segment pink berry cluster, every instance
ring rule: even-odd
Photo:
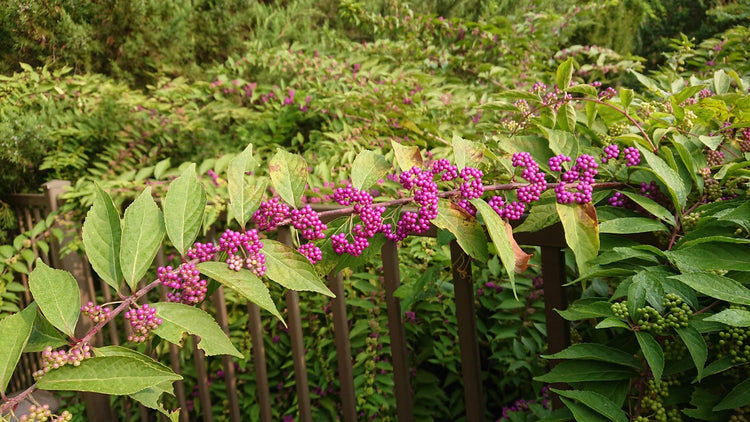
[[[633,147],[627,147],[622,151],[625,159],[625,166],[630,167],[640,164],[641,160],[641,156],[640,152],[637,148]],[[620,148],[614,144],[610,144],[603,148],[604,155],[601,159],[601,163],[607,163],[611,160],[615,160],[619,158],[620,154]]]
[[[739,144],[741,152],[745,153],[750,152],[750,127],[746,128],[742,131],[742,138],[744,138],[739,141]]]
[[[494,196],[488,200],[488,204],[500,217],[509,219],[510,220],[517,220],[521,218],[525,210],[525,203],[518,201],[514,201],[506,203],[504,199],[500,196]]]
[[[620,150],[617,144],[611,144],[604,147],[603,151],[605,155],[601,159],[601,163],[606,163],[610,160],[614,160],[618,158],[620,153]]]
[[[52,350],[52,347],[48,346],[43,350],[41,355],[42,359],[42,368],[36,371],[32,374],[35,380],[39,379],[51,370],[59,368],[68,364],[75,366],[79,366],[84,359],[91,357],[91,347],[87,344],[78,345],[67,351],[63,350]]]
[[[273,199],[261,203],[259,207],[252,216],[252,219],[257,229],[263,231],[268,231],[273,230],[284,220],[289,217],[290,211],[289,206],[279,200],[279,198],[271,198]]]
[[[341,205],[352,205],[354,209],[354,214],[359,216],[361,223],[354,226],[351,231],[352,239],[350,243],[346,233],[338,233],[331,236],[331,240],[333,249],[337,254],[347,253],[353,256],[359,256],[369,245],[369,238],[373,237],[377,232],[381,230],[382,222],[382,215],[386,208],[373,206],[373,199],[370,193],[355,188],[348,184],[346,187],[337,188],[334,192],[334,200]]]
[[[186,256],[191,259],[196,259],[200,262],[204,262],[213,260],[218,249],[216,247],[213,243],[205,243],[195,242],[193,247],[188,249]]]
[[[312,209],[310,205],[306,205],[301,209],[295,209],[291,211],[290,218],[293,226],[301,233],[303,237],[309,240],[324,239],[325,235],[324,231],[327,230],[327,225],[321,222],[319,215]],[[322,260],[322,252],[319,247],[312,243],[308,243],[301,246],[298,251],[304,255],[314,264]]]
[[[540,170],[539,166],[529,152],[513,153],[512,160],[512,166],[523,168],[521,177],[529,182],[528,185],[520,187],[517,191],[517,196],[519,201],[527,204],[539,200],[541,195],[547,188],[547,183],[545,179],[545,174]]]
[[[184,263],[175,270],[170,266],[157,268],[157,274],[158,278],[164,286],[174,290],[167,293],[167,301],[192,305],[198,304],[204,300],[207,290],[207,281],[200,278],[200,273],[195,264],[191,263]]]
[[[598,96],[600,100],[604,101],[612,99],[613,97],[617,95],[617,92],[614,88],[610,87],[606,88],[606,89],[599,92]]]
[[[96,323],[108,320],[111,316],[111,308],[107,307],[103,307],[99,305],[95,305],[93,302],[89,301],[87,304],[81,307],[81,312],[85,315],[89,317]]]
[[[245,267],[252,271],[256,276],[260,277],[264,275],[266,270],[266,261],[265,254],[261,251],[263,244],[260,240],[257,230],[253,229],[242,233],[228,229],[220,236],[218,249],[223,252],[226,252],[229,256],[226,261],[230,269],[237,271]]]
[[[28,413],[21,416],[18,420],[22,422],[68,422],[72,420],[73,416],[68,410],[64,411],[59,415],[54,415],[50,409],[48,404],[40,405],[33,405],[33,404],[28,407]]]
[[[574,202],[581,203],[585,203],[590,202],[592,198],[594,178],[597,174],[598,165],[594,157],[587,154],[583,154],[577,158],[575,163],[570,170],[563,172],[560,182],[555,190],[557,201],[562,204],[569,204]],[[557,158],[558,160],[569,161],[568,157]],[[560,167],[558,163],[550,163],[550,167],[554,164]]]
[[[708,150],[706,153],[706,159],[708,166],[718,166],[723,164],[726,157],[724,152],[719,150]]]
[[[438,189],[434,178],[438,177],[444,181],[450,181],[458,171],[446,160],[437,160],[430,171],[416,166],[400,174],[399,181],[403,188],[413,192],[414,201],[419,205],[417,212],[409,211],[403,212],[397,224],[394,232],[390,223],[383,224],[380,229],[389,240],[400,241],[406,238],[411,233],[423,233],[430,229],[430,221],[438,216]],[[461,191],[471,195],[473,190],[471,181],[461,185]],[[476,178],[476,174],[471,171],[461,173],[470,178]]]
[[[128,341],[132,341],[137,343],[146,341],[152,330],[157,328],[162,322],[161,318],[156,316],[156,308],[151,307],[149,304],[143,304],[142,306],[129,309],[124,314],[125,319],[129,321],[133,333],[128,336]]]

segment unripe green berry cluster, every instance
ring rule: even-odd
[[[682,227],[685,229],[691,229],[695,227],[704,212],[692,212],[682,217]]]
[[[59,415],[53,415],[47,404],[42,405],[31,405],[28,409],[29,413],[20,417],[18,421],[25,422],[68,422],[72,420],[72,415],[68,410],[64,411]]]
[[[727,327],[727,329],[719,332],[719,339],[718,343],[720,350],[718,357],[730,356],[733,364],[742,364],[750,362],[750,343],[748,339],[750,336],[750,328],[746,327]],[[745,307],[733,305],[729,308],[736,309],[745,310]]]
[[[688,319],[693,314],[688,304],[684,303],[679,296],[672,294],[667,294],[663,302],[665,310],[664,315],[660,314],[657,310],[650,306],[646,306],[638,309],[638,313],[640,317],[637,321],[637,325],[641,326],[641,330],[648,331],[655,333],[661,333],[670,328],[683,328],[688,326]]]
[[[620,123],[615,123],[608,127],[608,134],[613,137],[619,136],[625,133],[627,133],[626,132],[628,128],[628,124],[624,122],[618,122]]]
[[[611,310],[615,317],[625,320],[629,319],[629,314],[627,306],[627,300],[611,304]]]

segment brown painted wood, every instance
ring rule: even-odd
[[[342,407],[341,412],[344,422],[357,422],[357,413],[355,395],[355,389],[353,379],[353,369],[345,295],[342,273],[328,275],[329,287],[336,297],[332,301],[332,306],[335,340],[335,344],[337,352],[337,360],[338,376],[340,384],[340,398]]]

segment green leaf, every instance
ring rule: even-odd
[[[556,310],[562,317],[569,321],[575,321],[584,319],[604,317],[612,317],[611,303],[599,300],[591,302],[580,300],[575,302],[565,310]]]
[[[689,326],[687,327],[679,327],[675,329],[678,334],[686,346],[696,366],[699,381],[702,377],[703,370],[708,356],[707,345],[703,337],[695,328]]]
[[[705,318],[705,321],[719,322],[734,327],[750,327],[750,311],[739,309],[730,309],[721,310],[723,311]]]
[[[510,283],[515,295],[516,293],[515,282],[516,257],[511,242],[510,234],[506,228],[507,222],[500,217],[482,198],[476,198],[469,201],[475,206],[482,217],[505,270],[507,272]]]
[[[551,390],[561,396],[577,400],[604,416],[610,421],[619,422],[628,422],[628,418],[625,412],[619,406],[603,395],[593,391],[571,390],[561,390],[553,388]]]
[[[266,256],[266,271],[265,275],[274,281],[288,289],[299,291],[311,291],[334,297],[334,295],[328,288],[316,272],[314,267],[306,257],[294,249],[288,246],[276,241],[265,239],[263,241],[264,246],[262,250]]]
[[[36,314],[37,306],[29,306],[20,312],[0,319],[0,333],[3,333],[4,339],[0,344],[0,393],[4,398],[6,389],[20,358],[30,336]]]
[[[599,224],[599,229],[600,233],[626,234],[663,231],[667,231],[667,229],[662,223],[648,218],[636,217],[627,217],[604,221]]]
[[[95,184],[95,195],[93,204],[87,215],[82,228],[82,238],[87,257],[96,273],[110,286],[119,292],[119,285],[123,277],[119,259],[122,233],[119,214],[108,194],[97,184]]]
[[[162,323],[157,329],[153,330],[155,334],[174,344],[180,344],[184,332],[201,337],[197,346],[205,352],[207,356],[220,355],[230,355],[243,359],[244,357],[234,346],[221,328],[209,314],[198,308],[179,303],[169,302],[158,302],[151,305],[156,309],[158,317],[162,319]]]
[[[590,267],[589,261],[597,257],[599,246],[599,230],[595,208],[590,203],[584,204],[560,204],[556,204],[558,213],[564,229],[566,242],[568,246],[574,253],[579,270],[581,274],[587,273]]]
[[[528,217],[523,220],[523,223],[515,228],[513,232],[535,232],[559,222],[559,216],[556,207],[555,202],[541,204],[537,202],[530,208]]]
[[[638,316],[638,310],[645,304],[646,290],[645,284],[642,282],[632,282],[628,287],[627,304],[628,312],[631,316],[636,317]]]
[[[167,373],[150,365],[144,365],[142,359],[126,356],[109,356],[105,357],[93,357],[82,361],[78,367],[67,365],[49,372],[39,380],[37,387],[44,390],[83,391],[114,395],[126,395],[135,393],[149,387],[163,383],[182,379],[180,375]]]
[[[47,346],[54,348],[68,344],[68,342],[64,337],[40,312],[36,312],[34,323],[32,330],[23,352],[27,353],[43,351]],[[32,307],[37,308],[36,302],[32,302],[28,307]]]
[[[578,93],[582,94],[586,97],[597,97],[598,93],[597,89],[593,86],[588,84],[578,84],[564,88],[564,91],[568,93]],[[596,103],[591,102],[592,105]]]
[[[72,275],[66,271],[50,268],[38,257],[36,267],[29,277],[29,288],[40,310],[52,325],[69,336],[73,337],[80,312],[80,293],[78,284]]]
[[[633,99],[633,90],[626,88],[620,88],[619,95],[621,103],[623,109],[628,115],[628,109]]]
[[[716,412],[724,410],[737,409],[747,406],[750,402],[750,378],[748,378],[736,385],[719,403],[714,406],[712,410]]]
[[[198,180],[195,171],[195,164],[191,163],[185,170],[180,177],[171,182],[163,203],[165,226],[169,239],[182,256],[185,256],[187,249],[191,247],[199,232],[207,199],[205,190]]]
[[[556,71],[555,81],[559,89],[562,90],[569,88],[573,72],[573,62],[572,58],[569,58],[559,65]]]
[[[251,272],[249,270],[243,269],[236,271],[229,269],[226,263],[218,262],[205,262],[197,264],[198,270],[203,274],[232,289],[247,299],[268,311],[283,322],[283,319],[276,307],[265,284]]]
[[[232,218],[236,219],[243,229],[257,207],[265,191],[266,185],[258,181],[252,186],[248,184],[245,173],[254,170],[258,165],[252,154],[253,145],[249,144],[244,150],[229,162],[227,170],[227,189],[229,197],[229,208]]]
[[[396,161],[399,167],[403,171],[407,171],[414,167],[423,167],[423,160],[418,147],[414,146],[406,146],[394,141],[391,141]]]
[[[151,196],[151,187],[147,187],[125,211],[122,226],[122,242],[120,254],[120,263],[124,277],[132,291],[149,268],[160,247],[165,235],[165,227],[162,213]]]
[[[351,178],[353,187],[360,190],[366,190],[383,178],[391,171],[392,167],[390,163],[381,155],[371,151],[363,150],[357,156],[352,164]]]
[[[278,149],[277,153],[272,157],[268,164],[272,187],[285,202],[297,208],[302,207],[301,198],[306,188],[308,171],[306,161],[301,156],[287,152],[282,149]]]
[[[609,421],[603,417],[598,413],[594,411],[588,407],[566,399],[561,397],[561,400],[565,405],[571,412],[575,421],[580,422],[604,422]]]
[[[595,120],[597,116],[597,104],[594,102],[587,102],[585,106],[585,108],[587,119],[587,127],[591,128],[594,124]]]
[[[631,329],[629,325],[620,319],[613,317],[608,317],[598,323],[595,327],[596,329],[617,328],[621,328],[629,330]]]
[[[729,278],[713,274],[700,272],[693,272],[669,277],[679,281],[699,292],[705,295],[718,299],[737,304],[750,305],[750,290],[734,280]]]
[[[562,105],[558,111],[557,116],[557,124],[562,130],[571,132],[575,131],[575,127],[577,119],[576,111],[574,106],[571,102],[567,102]]]
[[[159,180],[160,179],[164,176],[166,171],[170,168],[171,164],[170,158],[166,158],[155,165],[153,173],[155,179]]]
[[[622,191],[620,192],[645,209],[652,215],[660,219],[670,225],[675,227],[676,223],[673,215],[665,208],[651,199],[632,192]]]
[[[457,135],[453,134],[452,144],[455,164],[459,170],[461,170],[466,167],[476,167],[482,160],[484,156],[484,145],[479,143],[466,140]]]
[[[687,197],[687,193],[684,187],[684,184],[677,171],[669,166],[664,160],[639,144],[635,144],[648,164],[651,172],[659,178],[667,188],[673,200],[676,209],[680,210],[684,207]]]
[[[635,372],[622,366],[610,364],[605,362],[577,360],[569,360],[560,363],[553,367],[551,371],[546,374],[532,378],[536,381],[548,383],[564,382],[568,383],[572,382],[593,381],[614,381],[628,379],[633,376]]]
[[[665,295],[661,280],[673,274],[668,272],[653,270],[651,267],[650,269],[638,272],[633,277],[633,284],[639,283],[643,285],[645,296],[645,300],[655,309],[661,313],[663,310],[663,303]]]
[[[724,71],[723,69],[720,69],[714,73],[713,77],[714,87],[716,94],[726,94],[731,84],[731,80]]]
[[[455,236],[458,243],[465,252],[474,258],[481,262],[486,262],[489,258],[488,253],[487,240],[483,229],[476,219],[453,202],[440,199],[438,203],[438,215],[432,222],[436,227],[447,230]]]
[[[541,355],[542,358],[549,359],[575,359],[594,360],[628,366],[637,369],[643,368],[641,362],[631,354],[616,348],[597,343],[577,343],[557,353],[550,355]]]
[[[660,383],[662,374],[664,369],[664,354],[662,349],[658,342],[651,334],[645,332],[638,331],[634,332],[646,360],[650,367],[656,383]]]
[[[100,357],[104,357],[121,356],[136,359],[143,365],[149,366],[168,375],[176,375],[169,367],[140,352],[121,346],[112,345],[96,348],[94,348],[94,355]]]
[[[724,139],[724,135],[712,136],[700,135],[698,138],[702,143],[712,150],[716,150],[723,141]]]
[[[574,157],[578,156],[579,147],[579,143],[573,134],[567,131],[557,130],[548,130],[546,131],[549,142],[549,147],[554,154],[558,155],[562,154],[570,157]]]
[[[688,272],[698,270],[727,270],[750,271],[750,246],[743,244],[735,244],[727,242],[705,242],[696,244],[684,245],[677,249],[667,252],[667,257],[679,268],[684,272]]]

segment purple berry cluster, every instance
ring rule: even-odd
[[[640,164],[641,160],[641,156],[640,152],[637,148],[633,147],[626,147],[623,152],[624,152],[624,156],[626,160],[626,166],[631,167]]]
[[[601,159],[601,163],[606,163],[610,160],[615,160],[619,157],[620,151],[619,147],[615,144],[611,144],[604,147],[603,151],[605,155]]]
[[[213,243],[205,243],[195,242],[192,248],[188,249],[187,254],[188,258],[192,259],[196,259],[200,262],[204,262],[213,260],[217,251],[218,251],[216,247]]]
[[[103,307],[99,305],[96,305],[92,302],[90,300],[87,304],[81,307],[81,312],[85,315],[92,319],[96,323],[108,320],[111,316],[111,308],[107,307]]]
[[[744,139],[739,140],[739,144],[741,152],[745,153],[750,152],[750,127],[746,128],[742,131],[742,138]]]
[[[252,219],[257,229],[263,231],[269,231],[273,230],[284,220],[289,217],[290,213],[289,206],[279,200],[279,198],[271,198],[273,199],[261,203],[259,207],[252,216]]]
[[[613,88],[609,87],[604,90],[600,91],[598,95],[599,99],[603,101],[609,100],[615,96],[617,95],[617,91]]]
[[[504,200],[501,196],[494,196],[488,200],[488,203],[499,216],[511,220],[517,220],[521,218],[525,210],[525,203],[518,201],[514,201],[507,203]]]
[[[128,336],[128,341],[139,342],[144,342],[148,337],[153,329],[156,329],[162,322],[161,318],[156,316],[156,308],[151,307],[149,304],[144,304],[140,307],[132,308],[126,311],[124,314],[125,319],[129,321],[133,333]]]
[[[592,197],[594,178],[598,173],[597,169],[598,165],[594,157],[587,154],[583,154],[577,158],[575,163],[570,170],[566,171],[562,174],[560,183],[556,186],[555,191],[558,203],[565,204],[569,204],[574,202],[583,204],[591,201]]]
[[[432,171],[428,171],[416,166],[409,170],[401,173],[399,180],[403,188],[412,191],[414,195],[414,200],[419,206],[418,212],[407,211],[402,214],[397,224],[396,232],[393,232],[390,223],[383,224],[380,229],[389,240],[400,241],[406,238],[410,233],[423,233],[430,229],[430,221],[438,216],[438,189],[433,177],[440,174],[441,180],[449,179],[446,174],[452,175],[453,168],[449,166],[444,169],[440,169],[446,165],[443,161],[436,171],[434,166]],[[476,177],[474,172],[470,171],[465,174],[468,178]],[[472,191],[471,181],[466,189],[468,193]]]
[[[310,205],[305,205],[302,209],[298,210],[296,209],[292,210],[290,216],[293,226],[297,229],[301,231],[302,236],[309,240],[320,239],[326,238],[324,232],[328,227],[323,223],[321,221],[317,213],[312,209]]]
[[[84,359],[91,357],[91,347],[87,344],[82,344],[74,347],[67,351],[63,350],[52,350],[52,347],[48,346],[43,350],[41,355],[42,361],[42,368],[33,373],[33,379],[38,380],[52,369],[56,369],[69,364],[75,366],[79,366]]]
[[[338,233],[330,237],[334,251],[338,254],[348,253],[353,256],[359,256],[369,245],[369,239],[381,230],[382,222],[382,215],[386,208],[373,206],[373,199],[370,193],[355,188],[348,184],[346,187],[337,188],[334,192],[334,199],[341,205],[352,205],[354,209],[354,214],[359,216],[361,223],[354,226],[351,231],[352,239],[350,243],[346,233]]]
[[[529,182],[529,185],[521,187],[517,190],[517,197],[520,202],[527,204],[539,200],[541,195],[547,188],[547,184],[544,173],[540,171],[539,166],[529,152],[513,153],[512,160],[512,166],[523,168],[521,177]]]
[[[460,171],[460,177],[465,182],[461,184],[459,189],[464,199],[480,198],[484,193],[484,188],[482,182],[483,172],[478,169],[470,167],[466,167]]]
[[[218,250],[228,254],[226,262],[231,270],[238,271],[245,266],[258,277],[264,276],[266,269],[266,264],[265,254],[261,251],[263,244],[260,240],[257,230],[253,229],[242,233],[228,229],[222,234],[219,240]]]
[[[322,260],[322,253],[321,249],[312,243],[307,243],[300,246],[298,250],[301,254],[308,258],[312,264],[315,264]]]
[[[565,162],[571,162],[571,157],[560,154],[550,158],[548,161],[549,166],[552,171],[563,172],[562,163]]]
[[[723,164],[726,157],[724,152],[719,150],[708,150],[706,153],[706,159],[708,166],[719,166]]]
[[[207,290],[207,281],[200,278],[200,273],[195,264],[191,263],[184,263],[176,270],[170,266],[158,268],[157,273],[158,278],[165,286],[174,290],[167,293],[167,301],[192,305],[198,304],[204,300]]]

